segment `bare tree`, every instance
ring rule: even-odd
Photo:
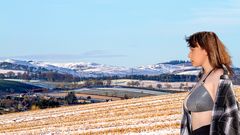
[[[157,84],[157,88],[161,89],[162,88],[162,84]]]
[[[140,85],[139,81],[136,81],[135,84],[137,87]]]

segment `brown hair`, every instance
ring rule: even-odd
[[[213,68],[223,68],[222,64],[226,66],[231,77],[233,75],[233,71],[231,67],[232,65],[231,57],[227,51],[227,50],[224,45],[215,33],[213,32],[201,31],[203,32],[198,32],[193,34],[185,39],[188,44],[188,47],[194,48],[198,46],[197,45],[196,43],[198,43],[201,48],[206,50],[208,54],[208,58],[210,63]]]

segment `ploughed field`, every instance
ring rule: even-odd
[[[24,112],[0,115],[0,134],[24,134],[22,135],[31,134],[84,134],[88,135],[97,134],[144,134],[151,133],[149,134],[178,135],[180,130],[180,123],[182,112],[182,104],[183,100],[188,93],[189,92],[184,93],[170,94],[165,95],[153,96],[107,102],[92,104],[71,106]],[[238,101],[240,101],[240,89],[235,89],[235,91]]]

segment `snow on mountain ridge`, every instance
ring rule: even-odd
[[[15,60],[13,60],[15,59],[8,59],[1,62],[5,62],[18,65],[22,65],[24,66],[36,68],[37,71],[40,68],[44,68],[50,71],[56,71],[60,73],[64,73],[71,74],[76,76],[79,74],[70,69],[62,67],[58,67],[50,64],[50,63],[46,62],[32,61]]]
[[[15,64],[28,66],[32,67],[33,65],[30,63],[26,61],[17,60],[11,59],[7,59],[2,62],[5,62]]]
[[[165,73],[175,73],[173,72],[180,73],[175,71],[183,71],[188,70],[195,69],[194,67],[186,65],[185,63],[172,64],[166,63],[167,64],[160,63],[152,65],[143,66],[132,68],[114,66],[110,66],[102,64],[87,62],[66,63],[52,63],[48,62],[30,61],[25,61],[10,59],[8,59],[4,61],[4,62],[31,67],[38,69],[39,67],[44,68],[51,71],[55,71],[60,73],[64,73],[71,74],[75,76],[89,77],[108,76],[119,75],[117,76],[134,75],[157,75]],[[190,72],[185,72],[188,73]]]

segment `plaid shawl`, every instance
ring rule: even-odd
[[[225,68],[224,69],[224,75],[221,76],[220,80],[216,97],[216,101],[213,108],[212,114],[212,118],[210,128],[210,135],[240,135],[240,115],[239,104],[237,100],[234,92],[233,89],[232,81],[229,79]],[[183,104],[183,110],[181,124],[180,131],[180,135],[191,135],[192,131],[191,120],[191,116],[190,114]]]

